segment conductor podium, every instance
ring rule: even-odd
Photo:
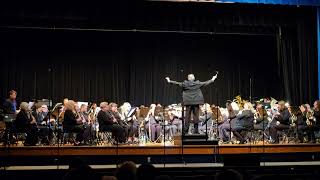
[[[185,145],[218,145],[218,140],[209,140],[207,134],[185,134],[184,136],[183,134],[182,140],[182,144]]]

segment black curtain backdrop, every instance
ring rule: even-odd
[[[167,75],[172,79],[183,81],[188,73],[194,73],[197,79],[208,80],[214,75],[217,69],[220,74],[216,82],[203,90],[206,102],[223,105],[227,99],[232,99],[239,94],[248,100],[249,96],[249,78],[253,83],[253,97],[271,96],[277,99],[287,99],[292,104],[311,102],[317,98],[317,77],[315,9],[310,7],[243,5],[235,4],[230,5],[199,3],[169,3],[149,2],[133,3],[128,6],[119,5],[111,6],[90,6],[72,5],[59,9],[54,6],[47,6],[41,10],[36,6],[27,6],[1,7],[0,21],[1,29],[1,75],[0,80],[1,96],[5,97],[10,89],[17,89],[19,100],[27,101],[33,98],[49,98],[57,102],[66,97],[81,101],[114,101],[120,103],[128,101],[136,105],[158,102],[164,104],[181,102],[181,90],[177,87],[166,84],[164,79]],[[206,34],[134,32],[111,32],[60,30],[51,27],[61,27],[83,29],[143,29],[159,31],[179,31],[206,32]],[[49,27],[50,30],[29,29],[11,28],[16,27]]]

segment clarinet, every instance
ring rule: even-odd
[[[115,120],[116,120],[116,124],[120,124],[119,123],[118,121],[111,112],[107,111],[106,113],[110,116],[112,120]],[[114,122],[115,121],[113,121],[113,122]]]

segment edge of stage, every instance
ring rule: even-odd
[[[320,144],[234,144],[212,145],[182,145],[171,145],[163,146],[163,143],[147,144],[143,146],[139,145],[121,145],[117,146],[113,145],[95,146],[74,146],[70,145],[56,146],[20,146],[16,145],[8,146],[0,146],[0,162],[4,167],[8,167],[45,166],[53,166],[68,165],[73,158],[83,158],[88,164],[102,166],[105,168],[109,165],[113,165],[118,164],[124,161],[133,161],[138,164],[145,163],[175,165],[176,163],[180,167],[188,167],[183,165],[211,164],[204,167],[210,167],[214,164],[219,164],[219,167],[255,167],[264,166],[268,163],[283,162],[287,162],[287,166],[296,166],[293,162],[303,162],[308,165],[312,165],[316,162],[320,163]]]
[[[7,147],[5,146],[0,146],[0,157],[7,156],[97,156],[101,155],[106,156],[112,156],[116,155],[119,156],[126,155],[124,156],[147,155],[151,156],[154,155],[219,155],[230,154],[234,155],[241,154],[257,154],[300,153],[320,153],[320,144],[234,144],[212,145],[183,145],[183,149],[181,145],[168,145],[164,146],[162,142],[157,144],[135,145],[121,145],[117,146],[115,145],[93,146],[73,146],[69,145],[57,146],[21,146],[15,145]]]

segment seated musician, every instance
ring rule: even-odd
[[[28,106],[28,103],[24,102],[23,101],[20,105],[20,111],[17,115],[15,122],[15,127],[18,133],[26,133],[27,137],[26,135],[25,145],[36,145],[38,142],[38,132],[36,119],[32,116],[32,113]]]
[[[206,127],[208,131],[213,130],[211,126],[212,126],[213,120],[212,113],[212,109],[211,109],[209,104],[205,103],[207,104],[201,105],[200,110],[201,108],[201,110],[199,118],[200,122],[199,123],[199,129],[200,133],[205,133],[206,129]]]
[[[182,130],[182,120],[178,117],[179,115],[175,112],[176,111],[172,109],[168,111],[168,116],[165,122],[166,124],[165,128],[166,138],[167,139],[171,140],[173,137],[179,133],[181,134]]]
[[[315,119],[314,112],[311,108],[309,104],[304,104],[300,106],[300,109],[306,121],[305,132],[306,130],[307,137],[307,141],[313,143],[317,142],[316,141],[315,134]]]
[[[97,119],[99,123],[99,130],[103,132],[107,131],[111,131],[112,132],[112,136],[119,142],[126,142],[125,133],[125,129],[121,126],[119,125],[118,121],[112,114],[110,110],[110,108],[107,102],[101,102],[100,105],[101,110],[98,112]]]
[[[47,105],[38,103],[37,102],[34,106],[34,110],[32,113],[33,117],[35,117],[39,131],[39,138],[41,143],[44,144],[49,144],[50,139],[52,138],[53,133],[52,131],[47,124],[48,118],[47,113],[48,115],[48,110]]]
[[[81,118],[82,123],[86,125],[87,125],[91,124],[91,120],[87,111],[88,110],[88,106],[85,104],[81,104],[79,111],[79,114]]]
[[[65,105],[64,119],[62,125],[63,123],[63,130],[67,132],[76,133],[77,133],[76,140],[74,144],[77,145],[78,145],[83,141],[83,137],[84,129],[81,119],[79,118],[80,116],[76,109],[76,104],[73,100],[69,100]]]
[[[130,103],[126,102],[120,107],[120,116],[122,121],[127,124],[129,129],[128,132],[128,141],[129,143],[133,142],[137,142],[138,141],[137,137],[138,133],[138,129],[139,125],[137,119],[135,115],[135,112],[131,114],[128,114],[132,111],[136,111],[136,108],[131,107]]]
[[[84,141],[87,143],[92,142],[95,138],[95,129],[93,127],[93,122],[91,118],[93,117],[89,115],[88,110],[88,106],[85,104],[81,104],[79,111],[79,113],[80,117],[85,129],[84,132]]]
[[[319,131],[320,129],[320,100],[318,100],[314,102],[313,112],[314,120],[314,131]]]
[[[235,111],[232,105],[233,102],[229,100],[226,103],[226,108],[225,112],[226,116],[226,120],[223,121],[223,123],[218,125],[218,127],[219,137],[221,141],[226,142],[231,141],[231,131],[230,133],[231,127],[231,122],[235,120],[236,116],[236,109]]]
[[[63,116],[66,109],[67,104],[69,100],[68,98],[64,98],[62,104],[62,105],[59,110],[59,117]]]
[[[256,113],[254,119],[255,117],[254,124],[254,130],[260,130],[264,131],[267,128],[269,120],[269,116],[268,116],[267,112],[264,107],[263,104],[257,104],[256,109]]]
[[[278,112],[275,112],[274,116],[272,120],[274,122],[275,122],[270,128],[270,134],[272,138],[275,143],[279,143],[278,132],[284,130],[289,129],[290,127],[290,114],[286,106],[284,101],[279,101],[278,104]]]
[[[47,106],[45,105],[41,105],[40,103],[36,103],[35,105],[35,109],[32,113],[32,114],[35,118],[38,125],[44,124],[47,122],[44,122],[45,119],[47,115],[48,111],[46,111],[45,107]]]
[[[241,144],[245,143],[246,139],[242,133],[240,132],[245,131],[251,130],[253,129],[253,125],[254,117],[252,104],[250,102],[246,102],[244,105],[244,109],[238,113],[238,114],[236,117],[235,123],[233,127],[231,127],[234,135],[239,141],[240,139],[240,144]]]
[[[148,133],[149,137],[149,139],[153,142],[157,140],[161,133],[161,129],[162,129],[160,124],[159,121],[158,117],[155,116],[155,110],[156,106],[155,104],[151,104],[150,107],[150,109],[145,120],[146,121],[145,126],[146,132]]]
[[[289,107],[289,112],[291,117],[290,118],[291,122],[290,125],[293,130],[297,133],[299,142],[302,143],[304,142],[304,133],[306,129],[307,126],[306,119],[307,121],[306,116],[304,116],[302,111],[300,110],[305,110],[301,106],[299,107]]]
[[[120,126],[124,129],[125,135],[125,141],[124,141],[125,143],[127,139],[129,134],[129,126],[125,123],[127,122],[122,121],[120,115],[120,113],[118,111],[117,105],[116,103],[112,103],[112,102],[109,104],[110,108],[110,112],[112,115],[117,121]]]

